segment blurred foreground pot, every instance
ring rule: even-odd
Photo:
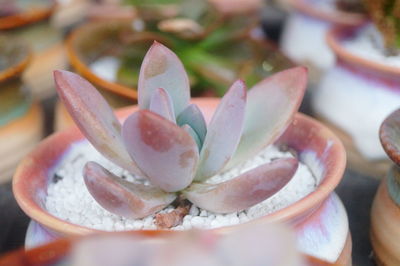
[[[333,191],[340,181],[344,171],[346,158],[343,146],[336,136],[316,121],[298,113],[289,128],[278,141],[276,145],[285,145],[298,152],[300,160],[309,166],[314,175],[320,175],[322,180],[316,190],[294,204],[276,212],[256,220],[260,222],[271,222],[275,221],[288,222],[295,227],[298,244],[302,252],[312,255],[330,262],[335,262],[341,265],[351,265],[351,241],[346,212],[340,200]],[[87,234],[99,231],[64,221],[50,214],[45,208],[44,204],[47,191],[47,187],[62,156],[66,153],[73,143],[80,141],[83,137],[77,128],[71,128],[53,135],[41,143],[20,165],[14,177],[13,188],[14,194],[21,208],[33,219],[27,234],[26,245],[31,246],[63,236],[74,236]],[[201,98],[193,101],[203,112],[206,118],[210,118],[220,100],[213,98]],[[161,236],[165,234],[172,234],[177,231],[155,230],[133,231],[137,234],[152,236]],[[225,234],[241,225],[226,227],[211,230],[219,234]],[[120,110],[117,114],[122,119],[128,116],[134,109],[130,107]]]
[[[27,95],[22,81],[21,76],[28,66],[31,56],[29,49],[8,36],[1,36],[0,39],[0,184],[10,180],[19,161],[38,143],[42,136],[43,120],[40,106],[36,103],[32,103],[29,96]]]

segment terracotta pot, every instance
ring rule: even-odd
[[[322,73],[334,65],[335,59],[334,55],[326,43],[325,37],[327,32],[332,26],[339,25],[358,25],[366,19],[364,15],[341,11],[337,9],[322,7],[320,3],[329,1],[309,0],[286,0],[292,8],[292,10],[285,24],[282,35],[281,42],[281,50],[291,59],[300,64],[308,66],[311,72],[311,81],[318,81]]]
[[[89,66],[99,57],[110,56],[114,57],[120,55],[130,47],[137,47],[138,51],[144,56],[148,48],[155,40],[171,47],[175,46],[178,38],[169,38],[155,31],[139,32],[135,32],[130,21],[102,21],[104,22],[89,23],[80,27],[72,32],[67,42],[67,50],[69,59],[72,66],[75,70],[90,82],[94,84],[96,87],[133,100],[137,100],[137,91],[135,86],[131,86],[125,85],[121,82],[111,81],[93,72]],[[237,49],[245,55],[245,51],[251,51],[252,54],[246,59],[240,59],[243,63],[257,56],[257,60],[261,60],[260,65],[264,62],[263,77],[276,72],[287,68],[293,65],[291,61],[277,51],[273,45],[262,40],[252,38],[247,33],[243,38],[236,41],[242,46]],[[140,61],[135,68],[131,70],[131,75],[137,77],[140,66]],[[228,87],[235,80],[225,79],[220,82]],[[207,73],[199,70],[198,72],[206,78],[211,75],[212,70]],[[238,70],[234,77],[241,77],[240,72],[244,69]],[[198,85],[204,90],[204,85]],[[129,40],[123,40],[122,36]],[[190,67],[185,68],[190,70]]]
[[[36,248],[27,250],[21,249],[9,253],[1,257],[0,258],[0,266],[6,266],[11,265],[16,266],[39,265],[51,265],[55,264],[60,263],[70,254],[71,250],[75,244],[82,240],[81,238],[67,239],[61,239]],[[326,262],[311,256],[305,255],[306,265],[311,266],[317,266],[342,265],[337,263],[333,264]],[[111,233],[110,235],[117,235],[122,233]],[[123,234],[126,236],[126,233]]]
[[[17,14],[0,18],[0,30],[7,30],[7,34],[19,39],[22,42],[30,45],[34,52],[31,63],[24,73],[23,76],[24,81],[28,86],[35,98],[43,99],[51,96],[55,94],[52,75],[52,70],[66,68],[67,64],[66,56],[62,42],[63,36],[62,32],[52,27],[49,22],[48,18],[52,15],[55,5],[52,1],[46,0],[35,0],[34,3],[23,1],[20,4],[24,10]]]
[[[301,200],[290,206],[259,219],[266,222],[271,221],[290,222],[295,226],[301,251],[331,262],[339,261],[344,265],[351,263],[351,241],[346,212],[340,200],[333,191],[342,178],[346,161],[344,149],[338,138],[322,125],[316,121],[302,114],[297,114],[290,127],[278,141],[277,145],[286,145],[299,152],[301,160],[308,165],[314,174],[322,176],[321,182],[316,190]],[[14,177],[13,184],[13,191],[19,205],[34,222],[30,225],[26,241],[27,245],[32,245],[62,236],[72,236],[88,234],[99,231],[64,221],[52,215],[45,210],[44,203],[48,183],[60,159],[72,144],[84,138],[76,127],[56,133],[45,140],[27,157],[21,163]],[[211,117],[219,101],[215,98],[200,98],[193,101],[202,109],[206,119]],[[172,231],[147,230],[149,231],[135,231],[140,234],[155,235],[174,233]],[[125,108],[120,110],[117,114],[121,119],[126,117],[135,109]],[[222,234],[234,230],[237,226],[216,229],[217,232]]]
[[[400,68],[373,61],[356,54],[347,49],[342,42],[351,40],[365,25],[354,27],[338,27],[331,30],[328,34],[327,39],[329,45],[337,57],[337,61],[334,67],[326,72],[319,85],[312,97],[312,105],[316,115],[324,120],[336,132],[341,132],[342,137],[349,155],[349,167],[368,175],[372,175],[376,177],[382,177],[386,172],[390,164],[384,151],[379,142],[378,133],[380,125],[386,116],[399,107],[400,96],[398,92],[400,88]]]
[[[10,180],[15,169],[19,161],[38,143],[42,136],[43,120],[40,106],[36,103],[32,103],[28,96],[23,91],[24,84],[21,80],[21,76],[23,72],[27,67],[31,57],[31,53],[27,47],[13,39],[4,36],[0,38],[0,60],[3,64],[0,67],[0,161],[0,184]]]
[[[400,246],[398,242],[400,235],[400,231],[398,227],[400,220],[400,152],[398,144],[400,124],[400,110],[397,110],[387,117],[382,124],[380,131],[380,139],[384,149],[392,161],[395,163],[388,172],[386,176],[381,182],[374,200],[371,212],[371,228],[370,235],[375,257],[379,265],[400,265]]]

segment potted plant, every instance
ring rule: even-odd
[[[24,85],[21,78],[29,63],[31,56],[30,50],[24,45],[12,38],[4,35],[0,37],[0,136],[0,183],[10,181],[13,173],[18,163],[39,141],[42,135],[43,120],[40,105],[33,102],[24,90]]]
[[[160,235],[194,227],[213,230],[220,234],[228,233],[239,224],[255,219],[261,221],[285,221],[294,224],[301,250],[331,262],[349,263],[351,246],[346,213],[342,203],[332,191],[341,179],[345,166],[345,154],[341,143],[328,129],[312,119],[300,114],[293,116],[299,106],[306,87],[307,71],[302,67],[282,71],[256,84],[247,95],[245,83],[240,80],[234,83],[222,99],[212,98],[199,98],[190,102],[189,79],[178,57],[169,49],[158,43],[154,43],[144,59],[139,76],[139,107],[121,109],[117,115],[124,124],[123,129],[106,102],[91,84],[76,74],[64,71],[55,71],[55,82],[60,96],[80,129],[101,154],[97,153],[83,137],[76,127],[55,134],[46,140],[22,162],[13,179],[13,191],[19,205],[33,220],[27,235],[27,245],[65,235],[80,235],[98,231],[121,230],[136,230],[139,234]]]
[[[51,0],[34,0],[30,1],[18,0],[0,2],[0,30],[6,31],[9,35],[19,39],[20,41],[30,45],[34,52],[32,58],[30,65],[23,75],[23,80],[29,87],[34,97],[42,99],[47,98],[55,93],[52,84],[51,70],[55,68],[65,68],[67,63],[66,55],[63,46],[61,42],[63,38],[62,32],[50,25],[49,18],[52,14],[55,6],[55,1]]]
[[[259,6],[258,1],[246,2],[245,8],[238,9],[243,6],[242,1],[237,1],[227,4],[222,0],[198,1],[187,1],[182,1],[182,5],[173,5],[176,12],[173,18],[156,19],[148,13],[139,12],[139,17],[131,21],[108,21],[91,23],[78,28],[71,34],[67,44],[69,58],[73,68],[100,89],[110,102],[113,107],[125,106],[137,98],[137,82],[140,62],[154,39],[166,44],[172,49],[176,50],[189,73],[193,95],[215,94],[222,95],[228,86],[233,82],[235,77],[242,78],[251,85],[256,83],[266,76],[292,65],[290,61],[276,51],[275,47],[261,39],[257,39],[251,35],[255,30],[259,18],[252,9]],[[244,20],[250,11],[252,19]],[[65,118],[66,112],[62,113],[56,117]],[[155,7],[146,2],[146,11],[149,7]],[[63,122],[55,122],[63,128]],[[227,10],[226,5],[232,8]],[[63,110],[61,106],[57,109]]]
[[[396,243],[397,240],[400,235],[397,225],[400,220],[400,214],[399,210],[400,200],[399,169],[400,157],[398,136],[399,138],[400,111],[398,110],[388,116],[381,125],[379,133],[382,145],[385,151],[394,164],[388,171],[386,177],[381,182],[373,202],[371,213],[371,229],[370,233],[371,241],[374,251],[374,256],[379,265],[396,265],[400,263],[400,249]]]
[[[68,265],[72,266],[81,265],[89,266],[94,265],[140,265],[144,266],[167,265],[211,265],[215,266],[238,265],[285,265],[289,266],[304,265],[325,266],[333,264],[300,253],[295,243],[294,232],[285,226],[278,224],[256,224],[243,227],[226,236],[220,237],[208,231],[191,230],[167,236],[154,240],[127,233],[116,233],[100,234],[72,239],[62,239],[40,247],[28,250],[20,250],[0,257],[0,265],[26,266],[26,262],[36,265]]]
[[[355,27],[339,27],[331,30],[328,34],[327,39],[329,45],[337,57],[336,65],[330,70],[326,72],[312,98],[312,104],[316,114],[325,121],[341,135],[347,149],[350,166],[369,175],[378,176],[383,176],[390,164],[378,140],[378,128],[386,116],[399,107],[398,85],[400,69],[396,64],[400,61],[395,54],[397,50],[395,24],[396,17],[390,13],[396,11],[392,7],[386,8],[385,1],[366,1],[366,7],[373,20],[373,24],[365,24]]]
[[[325,71],[334,65],[335,61],[335,57],[333,53],[326,43],[325,37],[327,32],[332,26],[341,25],[358,25],[366,20],[365,16],[362,12],[362,0],[329,0],[325,1],[311,0],[288,0],[289,5],[292,9],[285,24],[280,42],[281,49],[289,58],[298,63],[306,65],[310,68],[311,80],[316,83]]]

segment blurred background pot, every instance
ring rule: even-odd
[[[51,0],[13,0],[11,1],[3,1],[0,5],[0,30],[6,31],[9,35],[17,37],[20,41],[30,45],[34,51],[31,63],[23,75],[23,80],[29,86],[34,98],[44,99],[49,97],[55,94],[51,71],[56,68],[65,68],[67,64],[66,54],[62,43],[63,37],[63,33],[50,25],[49,18],[51,16],[55,6],[55,1]]]
[[[95,85],[106,98],[114,108],[129,105],[135,102],[137,97],[136,87],[141,61],[153,41],[158,41],[176,51],[188,71],[192,90],[192,96],[222,95],[237,78],[241,78],[250,86],[270,75],[294,65],[270,43],[262,39],[252,37],[255,28],[250,28],[237,32],[229,28],[199,39],[183,39],[177,35],[155,29],[150,25],[148,30],[135,30],[134,25],[137,21],[106,21],[86,24],[73,32],[67,42],[68,55],[73,69]],[[70,125],[68,115],[60,105],[57,109],[56,129],[61,129]]]
[[[345,153],[341,142],[327,129],[316,121],[298,113],[289,128],[276,144],[284,145],[298,152],[300,160],[309,166],[314,175],[321,175],[322,180],[316,190],[296,203],[276,212],[256,220],[262,222],[275,221],[288,222],[295,227],[297,238],[301,251],[325,260],[343,265],[351,265],[351,241],[346,212],[340,200],[333,191],[341,180],[345,166]],[[59,161],[72,145],[83,138],[77,128],[72,128],[54,134],[39,145],[20,165],[14,177],[13,188],[14,194],[20,206],[32,220],[26,239],[26,246],[32,246],[63,236],[83,235],[99,231],[64,221],[49,214],[44,205],[48,184],[52,181],[55,169]],[[220,100],[213,98],[200,98],[193,101],[201,108],[205,116],[209,118]],[[155,236],[171,233],[172,231],[150,230],[146,231],[136,231],[136,233]],[[218,233],[225,234],[240,226],[213,229]],[[132,112],[133,108],[124,108],[118,114],[121,119]]]
[[[400,124],[400,111],[396,110],[382,124],[380,131],[380,140],[386,152],[395,165],[392,165],[386,176],[381,182],[380,186],[375,196],[371,212],[371,229],[370,233],[371,241],[374,251],[375,258],[379,265],[400,265],[400,248],[398,240],[400,237],[400,231],[398,225],[400,221],[400,152],[399,148]]]
[[[357,27],[339,27],[331,30],[328,34],[328,41],[329,45],[336,55],[337,59],[335,66],[326,72],[312,98],[312,106],[317,116],[323,120],[340,136],[344,143],[348,154],[349,167],[366,174],[377,177],[382,177],[386,172],[390,164],[385,153],[380,144],[378,133],[380,125],[387,115],[399,107],[400,99],[400,67],[386,61],[376,60],[363,43],[359,44],[360,40],[367,39],[367,43],[370,43],[368,32],[370,25],[362,25]],[[395,61],[400,64],[400,60]]]
[[[36,103],[32,102],[21,79],[21,76],[28,66],[31,56],[29,49],[24,45],[9,36],[0,36],[0,184],[10,180],[15,169],[20,160],[38,143],[42,136],[43,119],[40,106]]]
[[[310,70],[311,82],[317,82],[323,73],[328,69],[334,65],[335,60],[335,56],[326,42],[326,33],[332,26],[339,25],[358,25],[366,19],[364,15],[360,13],[341,10],[337,7],[337,3],[341,0],[287,0],[288,3],[292,10],[284,26],[280,43],[282,51],[291,59],[299,64],[308,66]]]

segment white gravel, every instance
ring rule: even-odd
[[[86,162],[90,160],[98,162],[118,176],[123,176],[128,180],[136,182],[143,182],[110,162],[101,155],[85,140],[74,144],[61,160],[55,170],[57,182],[50,182],[45,205],[48,211],[55,216],[72,223],[92,228],[109,231],[149,229],[156,229],[152,215],[143,219],[127,219],[113,214],[102,208],[90,195],[83,181],[82,170]],[[319,183],[322,175],[317,173],[318,169],[312,169],[317,174],[316,178],[305,164],[300,163],[298,170],[292,180],[279,192],[272,197],[242,212],[227,214],[216,214],[201,209],[195,206],[191,207],[189,214],[184,217],[183,224],[173,228],[175,230],[180,230],[194,228],[214,228],[242,223],[262,216],[285,207],[299,200],[313,191]],[[258,165],[268,162],[275,158],[292,157],[289,152],[282,152],[273,146],[262,151],[259,155],[240,166],[225,173],[213,177],[207,182],[217,183],[231,178]],[[160,212],[170,212],[173,207],[168,207]],[[305,161],[310,162],[310,157]],[[311,157],[311,161],[316,159]]]

